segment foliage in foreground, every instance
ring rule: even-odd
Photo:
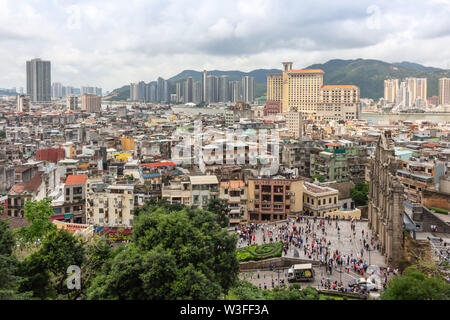
[[[392,279],[387,289],[381,294],[381,299],[386,300],[450,300],[450,283],[448,282],[442,277],[436,274],[433,275],[425,273],[420,270],[415,266],[411,266],[406,269],[403,275]]]
[[[135,220],[132,240],[127,250],[118,250],[114,257],[106,262],[100,273],[93,281],[87,293],[87,299],[217,299],[235,283],[239,267],[235,251],[237,239],[234,235],[230,235],[218,225],[216,216],[211,212],[185,207],[181,210],[173,211],[171,206],[161,206],[149,204],[145,210],[141,210]]]
[[[302,290],[300,285],[296,283],[289,287],[275,288],[271,290],[264,290],[259,288],[248,281],[241,280],[232,288],[231,288],[226,297],[227,300],[319,300],[321,297],[316,289],[310,286],[303,289]]]

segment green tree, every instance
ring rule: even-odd
[[[234,235],[230,235],[216,223],[216,215],[207,211],[186,207],[181,210],[173,211],[168,207],[160,207],[149,204],[145,211],[141,210],[134,222],[132,239],[128,249],[115,249],[112,258],[104,264],[102,270],[93,281],[87,292],[87,299],[217,299],[235,283],[239,267],[235,251],[237,239]]]
[[[11,256],[13,252],[15,244],[15,240],[13,231],[10,229],[9,222],[8,220],[0,219],[0,255]]]
[[[81,267],[84,259],[84,249],[81,241],[71,234],[64,230],[57,230],[49,233],[43,240],[40,250],[35,252],[23,261],[22,275],[26,278],[21,290],[32,290],[35,297],[46,298],[52,298],[73,299],[81,295],[81,291],[69,291],[65,285],[67,277],[67,270],[69,266],[74,265]]]
[[[267,290],[260,289],[251,283],[246,281],[240,280],[230,289],[226,298],[230,300],[319,300],[320,296],[317,290],[310,286],[307,287],[302,290],[300,285],[296,283],[288,287],[281,287],[283,288],[276,287],[271,290]]]
[[[52,223],[49,219],[55,213],[51,207],[51,199],[47,197],[40,201],[26,201],[24,215],[27,220],[30,224],[29,226],[21,228],[19,231],[20,235],[26,243],[31,242],[41,239],[48,233],[57,229],[55,224]]]
[[[208,203],[207,210],[215,214],[216,214],[217,218],[216,220],[219,225],[223,227],[227,227],[229,224],[229,215],[231,210],[230,209],[226,200],[220,199],[210,199]]]
[[[350,190],[351,197],[354,202],[356,206],[362,206],[367,205],[368,201],[368,197],[367,197],[369,190],[369,185],[363,182],[356,182],[355,187]]]
[[[8,220],[0,220],[0,300],[5,300],[28,299],[32,294],[27,292],[20,294],[19,289],[22,278],[17,275],[18,269],[18,260],[14,257],[13,252],[15,244],[14,234],[10,228]]]
[[[316,179],[321,183],[325,181],[325,177],[319,174],[316,174],[312,176],[313,181],[317,180]]]
[[[406,268],[404,276],[394,277],[385,291],[381,294],[381,299],[386,300],[450,300],[450,284],[442,277],[438,275],[430,276],[419,270],[414,266]]]

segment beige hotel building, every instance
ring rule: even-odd
[[[328,86],[323,86],[323,79],[324,71],[320,69],[312,69],[292,70],[293,62],[283,62],[283,72],[280,74],[267,74],[267,101],[277,101],[281,102],[281,112],[286,113],[292,111],[301,112],[303,120],[325,120],[329,119],[344,120],[348,120],[353,116],[357,118],[360,105],[359,96],[359,88],[355,86],[342,86],[335,92]],[[330,100],[322,100],[326,97],[330,97]]]

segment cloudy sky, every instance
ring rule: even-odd
[[[130,82],[155,80],[159,75],[167,79],[185,69],[204,70],[234,70],[249,71],[261,68],[279,68],[282,61],[294,61],[294,68],[302,68],[314,63],[322,63],[335,58],[347,59],[364,58],[380,59],[389,62],[410,61],[446,69],[450,63],[450,0],[398,1],[331,0],[327,1],[269,0],[229,0],[225,1],[205,0],[103,0],[0,0],[0,88],[26,87],[25,61],[37,57],[52,61],[52,81],[77,87],[89,85],[111,90]]]

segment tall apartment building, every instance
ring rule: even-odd
[[[254,77],[244,76],[242,79],[241,83],[242,93],[242,98],[243,102],[248,103],[252,103],[254,100]]]
[[[389,103],[395,103],[396,101],[397,93],[399,89],[399,79],[386,79],[388,80],[384,80],[384,99]]]
[[[160,77],[157,80],[156,102],[168,102],[168,85],[167,81]]]
[[[67,110],[77,110],[78,108],[78,97],[73,95],[69,95],[71,96],[67,96],[66,101],[66,106]]]
[[[295,139],[296,138],[301,138],[302,136],[302,114],[298,112],[292,111],[294,112],[288,112],[284,114],[286,121],[286,126],[289,132],[294,134]]]
[[[427,98],[427,79],[425,78],[408,78],[407,81],[409,89],[411,93],[410,99],[411,97],[410,105],[416,105],[417,101],[417,99],[421,99],[426,102]]]
[[[240,84],[240,82],[238,81],[231,81],[230,83],[229,81],[230,101],[233,103],[237,103],[235,102],[241,101]]]
[[[440,78],[439,81],[439,104],[442,105],[450,105],[450,78]]]
[[[30,98],[27,96],[23,95],[19,95],[18,97],[17,95],[17,111],[20,112],[29,112],[30,110]]]
[[[177,82],[175,86],[176,86],[176,92],[175,90],[176,98],[177,99],[175,99],[177,103],[183,102],[182,101],[182,84],[181,82]]]
[[[50,61],[44,61],[39,58],[26,61],[27,83],[27,94],[30,98],[32,102],[47,102],[51,101],[51,65]]]
[[[202,96],[202,89],[201,82],[197,81],[193,83],[193,97],[192,102],[196,104],[198,104],[201,102]]]
[[[218,78],[217,76],[209,75],[211,76],[207,76],[206,89],[206,102],[209,103],[213,103],[218,102]]]
[[[81,110],[85,110],[89,113],[98,112],[101,110],[101,97],[91,94],[83,94],[81,97]]]
[[[188,103],[193,101],[193,79],[192,77],[188,77],[184,83],[184,93],[183,97],[184,103]]]
[[[201,102],[206,102],[207,82],[207,72],[205,69],[202,73],[202,79],[201,83],[202,97]]]
[[[63,96],[63,87],[61,83],[53,83],[52,86],[52,98],[62,98]]]
[[[352,85],[322,85],[320,92],[320,97],[317,112],[318,117],[322,120],[330,121],[331,120],[349,120],[358,119],[361,102],[360,101],[360,92],[359,87]]]
[[[218,101],[221,102],[228,102],[229,100],[229,96],[228,92],[229,84],[228,85],[229,80],[227,75],[223,75],[219,77],[218,87]]]
[[[130,86],[130,100],[133,101],[138,101],[139,95],[139,89],[138,84],[134,83],[131,83]]]

